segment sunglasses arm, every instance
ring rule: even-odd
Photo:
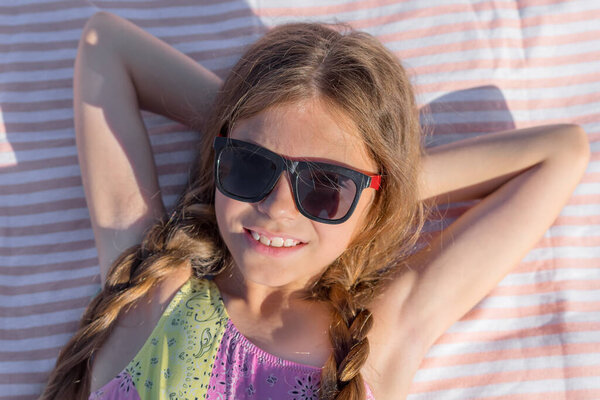
[[[381,175],[369,175],[370,179],[370,184],[368,187],[368,188],[372,188],[376,190],[377,190],[380,188],[381,182]]]

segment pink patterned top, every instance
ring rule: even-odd
[[[177,293],[163,314],[154,330],[134,359],[116,377],[90,396],[90,400],[205,399],[318,400],[321,368],[285,360],[262,350],[242,335],[228,317],[217,286],[210,280],[191,278]],[[365,385],[368,400],[375,400],[369,387]]]

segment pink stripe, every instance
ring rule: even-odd
[[[4,152],[14,153],[14,149],[11,144],[10,142],[3,142],[5,143],[0,143],[0,153],[6,153]]]
[[[11,256],[34,255],[39,254],[44,255],[48,255],[53,253],[66,252],[95,248],[95,243],[93,239],[89,240],[85,240],[62,243],[56,243],[43,245],[27,246],[18,246],[10,247],[4,246],[0,247],[0,256]]]
[[[528,328],[505,331],[488,331],[466,332],[445,332],[434,344],[446,344],[455,343],[492,342],[498,340],[523,339],[523,338],[550,335],[573,332],[600,331],[600,322],[565,322],[549,325],[545,325],[533,328]]]
[[[0,143],[0,152],[9,152],[40,150],[55,148],[67,148],[74,147],[76,143],[74,136],[73,138],[42,140],[27,142]],[[171,143],[167,143],[153,146],[153,151],[155,154],[164,153],[175,151],[189,150],[198,144],[198,140],[189,140],[185,141],[179,141]],[[179,133],[184,132],[189,132],[190,129],[178,124],[172,124],[165,127],[161,126],[150,129],[150,136],[158,136],[175,132]],[[200,134],[197,134],[199,139]]]
[[[500,68],[526,71],[530,68],[540,68],[558,66],[576,66],[580,64],[593,63],[600,58],[598,51],[563,56],[528,58],[526,61],[521,59],[503,58],[484,59],[480,58],[461,61],[440,62],[436,63],[434,62],[419,66],[410,67],[410,72],[417,76],[428,74],[438,74],[444,72],[450,72],[454,73],[458,71],[465,72],[478,69],[483,70],[495,70]],[[463,42],[436,47],[426,52],[433,56],[443,53],[461,53],[471,49],[494,50],[498,48],[510,48],[521,49],[521,46],[505,46],[489,47],[489,41],[472,41],[472,43]],[[428,50],[428,48],[418,48],[420,49],[396,52],[396,55],[402,60],[406,60],[413,57],[418,57],[422,49]],[[557,79],[567,80],[571,76],[560,76],[562,72],[557,72]],[[432,60],[437,59],[432,56]],[[413,53],[409,55],[406,53]]]
[[[37,400],[39,397],[39,395],[16,395],[4,396],[0,395],[0,400]]]
[[[19,227],[0,227],[0,237],[13,237],[35,235],[42,234],[57,233],[70,232],[78,230],[87,229],[91,229],[91,224],[89,219],[80,219],[78,220],[66,221],[40,225],[34,225]]]
[[[499,286],[493,289],[489,294],[489,296],[504,296],[515,295],[538,294],[548,293],[571,290],[582,290],[587,291],[596,290],[600,290],[600,280],[562,280],[558,281],[552,281],[540,282],[532,284],[525,284],[505,286]]]
[[[30,265],[8,266],[0,266],[0,275],[13,276],[23,276],[31,274],[50,273],[48,272],[64,271],[67,276],[68,272],[99,265],[97,258],[88,258],[86,259],[79,259],[71,261],[67,261],[58,263],[45,263],[41,265]]]
[[[91,300],[90,295],[85,297],[48,303],[26,306],[0,307],[0,317],[20,317],[32,315],[50,313],[85,308]]]
[[[75,49],[77,48],[78,42],[77,40],[63,40],[65,41],[43,42],[24,42],[20,43],[4,44],[0,43],[0,52],[32,51],[48,51],[52,50]],[[0,15],[2,15],[1,11]]]
[[[536,272],[548,270],[562,269],[583,268],[583,269],[590,268],[590,269],[598,267],[598,260],[593,258],[554,258],[549,260],[543,260],[539,259],[520,263],[516,270],[520,273],[529,272]]]
[[[68,333],[71,334],[75,332],[79,324],[79,320],[70,322],[57,324],[45,325],[41,327],[7,329],[0,329],[0,340],[15,340],[37,338],[43,338],[48,336]],[[44,358],[43,356],[38,358]]]
[[[59,89],[72,88],[72,79],[56,79],[54,80],[48,80],[28,82],[29,81],[15,82],[0,82],[0,91],[11,92],[24,92],[44,90]]]
[[[28,151],[42,149],[58,148],[69,147],[75,146],[75,140],[71,138],[66,139],[42,140],[31,142],[22,142],[4,143],[0,143],[0,152],[4,152],[8,151],[12,152],[23,151]]]
[[[22,161],[17,164],[18,165],[3,168],[3,173],[10,173],[37,170],[45,170],[51,167],[67,166],[78,165],[78,160],[76,155],[71,156],[65,156],[40,160]],[[160,174],[168,174],[180,172],[186,172],[190,167],[189,163],[181,163],[177,164],[170,164],[158,166],[156,171]]]
[[[458,388],[468,388],[513,382],[519,382],[545,380],[552,379],[565,379],[581,377],[589,377],[600,376],[600,365],[583,366],[556,368],[532,369],[525,369],[514,371],[498,371],[493,373],[485,374],[463,376],[459,378],[439,379],[423,382],[412,382],[410,393],[418,393],[443,390],[450,390]],[[540,385],[540,391],[544,386]],[[565,392],[561,392],[563,396]]]
[[[80,287],[85,285],[98,284],[100,283],[100,277],[98,273],[97,275],[72,279],[65,278],[64,280],[51,282],[39,283],[27,285],[13,286],[0,285],[0,295],[19,295],[54,291]]]
[[[415,87],[418,93],[439,92],[443,91],[460,90],[467,88],[495,85],[504,89],[524,89],[547,88],[558,88],[600,81],[600,73],[594,72],[592,73],[571,75],[560,78],[555,77],[523,80],[525,79],[500,79],[496,78],[492,79],[480,79],[440,82],[425,84],[416,84]]]
[[[85,208],[87,207],[85,200],[82,196],[81,198],[69,199],[55,201],[51,201],[43,203],[23,206],[0,207],[0,216],[16,216],[31,215],[50,212],[61,211]]]
[[[334,14],[363,10],[372,11],[390,5],[398,4],[396,0],[365,0],[361,1],[355,1],[333,5],[305,7],[282,7],[260,8],[255,9],[255,13],[259,16],[264,17],[285,17],[290,16],[297,17],[312,17],[316,16],[323,17]],[[474,13],[492,9],[514,9],[513,4],[503,3],[495,3],[488,2],[484,3],[475,3],[468,5],[457,4],[451,5],[441,5],[434,7],[428,7],[418,8],[414,10],[400,11],[394,14],[401,14],[404,20],[415,18],[420,18],[459,13],[467,11]],[[383,24],[379,21],[378,25]]]
[[[470,311],[461,318],[461,321],[465,321],[481,319],[500,319],[523,318],[533,316],[539,316],[549,314],[562,314],[570,312],[578,312],[582,313],[587,312],[592,313],[600,311],[600,301],[580,302],[564,300],[550,303],[537,304],[533,306],[527,306],[511,308],[475,308]]]
[[[23,132],[29,132],[33,131],[38,132],[45,132],[49,130],[68,129],[73,129],[73,121],[70,117],[69,119],[55,120],[38,122],[16,123],[4,122],[4,126],[0,124],[0,134],[4,134],[8,131],[12,133]]]
[[[563,108],[578,105],[585,105],[594,102],[600,102],[600,93],[589,93],[587,94],[579,94],[557,98],[520,100],[516,99],[488,100],[469,101],[465,100],[453,101],[435,101],[427,105],[427,114],[431,114],[435,117],[436,113],[460,112],[509,110],[513,111],[520,110],[537,110],[555,108]],[[600,60],[600,52],[596,55]]]
[[[600,9],[595,10],[588,10],[573,12],[560,12],[553,14],[546,13],[541,15],[523,18],[521,19],[523,28],[542,25],[546,26],[567,24],[573,22],[596,21],[600,15]]]
[[[435,102],[423,105],[427,107],[427,114],[434,117],[438,113],[448,112],[493,111],[507,109],[514,111],[521,110],[538,110],[584,105],[595,102],[600,102],[600,93],[586,93],[556,98],[523,100],[513,99],[470,101],[457,101]],[[31,142],[16,142],[12,144],[15,151],[45,148],[75,146],[75,139],[59,139]],[[65,101],[51,101],[30,103],[3,103],[2,111],[8,111],[12,108],[17,109],[23,104],[28,105],[21,108],[26,108],[33,112],[43,109],[46,110],[63,109]],[[177,123],[166,123],[155,127],[150,127],[149,135],[177,132],[189,132],[191,129]],[[499,60],[480,60],[485,63],[491,63],[487,67],[493,67]],[[10,148],[2,147],[10,145],[7,143],[0,143],[0,151],[10,151]],[[590,58],[600,59],[600,52],[589,55]],[[160,151],[161,147],[154,147],[155,152]],[[70,99],[66,101],[70,106],[73,100]],[[463,69],[457,66],[451,70]],[[469,72],[466,68],[463,72]],[[189,144],[194,142],[185,142]],[[447,124],[453,126],[455,124]]]
[[[2,112],[37,112],[45,110],[64,109],[72,109],[73,103],[72,99],[71,98],[67,99],[55,99],[43,101],[14,102],[2,102]]]
[[[586,172],[586,173],[583,178],[582,177],[581,183],[596,183],[600,182],[600,173],[592,172]],[[597,158],[596,153],[592,153],[591,161],[597,161]]]
[[[0,384],[22,384],[26,383],[29,384],[40,383],[44,383],[48,380],[49,370],[48,372],[40,373],[0,373]]]
[[[9,6],[0,6],[0,14],[9,15],[21,15],[27,13],[37,13],[41,12],[77,9],[82,8],[82,5],[68,1],[54,1],[52,2],[42,3],[7,5]],[[101,1],[94,1],[94,6],[101,8],[114,8],[152,9],[166,8],[178,6],[190,6],[189,0],[155,0],[151,2],[137,1]],[[231,1],[209,0],[203,0],[201,4],[207,5],[231,3]]]
[[[255,19],[255,13],[250,8],[244,8],[211,15],[184,16],[149,19],[127,18],[132,22],[145,29],[157,27],[175,27],[185,25],[196,25],[220,23],[224,23],[232,19],[248,18]],[[0,34],[32,33],[36,32],[40,33],[45,32],[54,33],[67,30],[82,29],[88,18],[87,16],[74,19],[66,19],[62,21],[44,22],[33,23],[32,21],[17,25],[0,25]]]
[[[53,178],[33,182],[17,184],[2,184],[2,195],[30,194],[46,190],[60,189],[65,188],[78,187],[82,187],[82,181],[80,176],[71,176],[73,177]],[[0,228],[0,235],[2,231],[2,228]]]
[[[56,358],[61,350],[61,346],[56,348],[53,348],[37,350],[20,350],[12,352],[4,352],[0,351],[0,362],[25,361],[29,361],[45,359]]]
[[[569,399],[586,400],[596,400],[600,398],[600,389],[565,389],[564,390],[551,392],[546,392],[515,394],[511,394],[499,396],[478,396],[477,400],[565,400]],[[570,386],[567,382],[564,386],[568,387]]]
[[[600,224],[600,215],[571,216],[563,216],[559,215],[553,224],[553,226],[576,225],[586,226],[592,224]],[[451,220],[459,217],[471,207],[467,206],[455,206],[457,207],[450,208],[446,210],[444,209],[440,209],[443,211],[444,219]],[[433,220],[440,220],[439,216],[435,215],[430,218]],[[439,233],[439,230],[434,231]],[[570,199],[572,199],[576,196],[574,196]]]

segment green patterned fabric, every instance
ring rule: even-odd
[[[212,281],[192,278],[181,287],[173,298],[154,330],[136,357],[130,362],[126,368],[141,398],[146,399],[158,399],[204,398],[209,383],[212,366],[228,320],[218,289]]]

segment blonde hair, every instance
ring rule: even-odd
[[[219,235],[214,210],[214,190],[212,140],[219,134],[227,135],[237,121],[254,116],[271,106],[314,98],[325,101],[354,122],[372,159],[376,162],[383,177],[383,188],[376,193],[363,227],[340,257],[328,267],[306,294],[307,299],[324,302],[330,306],[332,318],[330,333],[333,352],[322,371],[320,399],[365,399],[365,389],[360,370],[369,355],[368,333],[372,325],[372,316],[367,307],[377,287],[392,274],[396,274],[404,257],[413,251],[425,219],[425,208],[418,198],[417,182],[422,146],[418,113],[411,85],[405,71],[395,56],[369,34],[352,30],[345,26],[308,23],[293,23],[274,28],[250,47],[233,68],[218,94],[200,144],[199,161],[195,164],[191,179],[173,212],[151,228],[141,244],[128,249],[113,263],[103,290],[87,308],[77,332],[62,350],[42,398],[86,398],[89,393],[90,359],[110,335],[119,314],[133,305],[155,285],[169,276],[175,269],[190,268],[199,276],[216,275],[231,263],[231,256]]]

